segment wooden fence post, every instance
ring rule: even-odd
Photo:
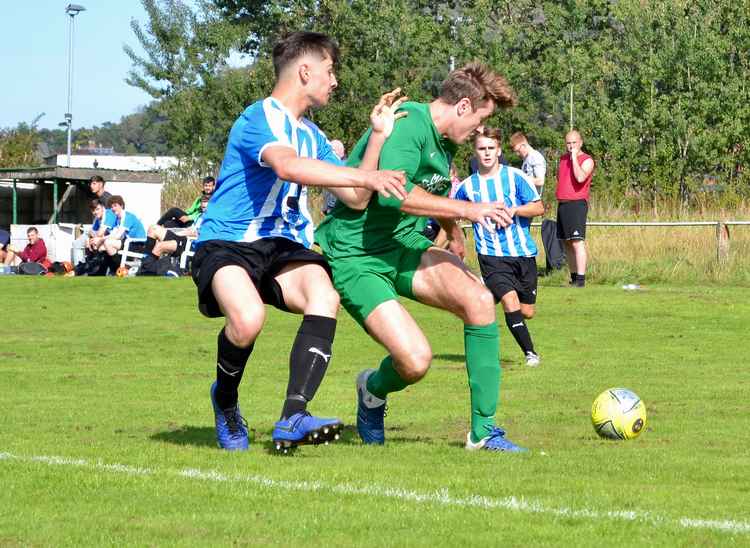
[[[728,227],[724,222],[718,221],[716,224],[717,256],[717,261],[719,264],[723,264],[727,262],[729,255],[730,243],[730,239]]]

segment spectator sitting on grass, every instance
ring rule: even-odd
[[[215,185],[215,181],[214,177],[208,176],[203,179],[203,188],[202,193],[193,203],[187,211],[183,211],[182,209],[175,207],[168,210],[164,214],[157,222],[157,224],[167,228],[184,228],[192,225],[202,213],[201,206],[201,200],[205,197],[210,197],[213,192]]]
[[[47,249],[44,240],[39,236],[38,229],[32,226],[28,228],[27,233],[28,243],[22,251],[17,251],[10,243],[6,247],[6,253],[3,262],[8,265],[13,265],[19,263],[37,263],[43,266],[45,270],[49,265],[49,261],[47,261]]]

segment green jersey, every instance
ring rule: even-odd
[[[396,122],[393,132],[386,141],[380,154],[379,169],[404,171],[407,179],[406,189],[410,192],[415,185],[433,194],[446,197],[451,187],[450,166],[456,147],[452,142],[442,138],[432,120],[428,104],[408,102],[399,110],[408,111],[408,116]],[[319,226],[316,232],[316,238],[328,259],[385,253],[398,248],[402,241],[415,231],[415,226],[420,218],[400,211],[401,200],[394,198],[384,198],[376,192],[365,209],[359,212],[348,208],[340,201]],[[354,147],[347,163],[355,168],[361,163],[371,131],[369,129]]]

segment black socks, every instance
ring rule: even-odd
[[[236,406],[238,398],[238,387],[242,378],[245,367],[253,348],[253,343],[247,348],[240,348],[236,346],[226,337],[224,328],[218,335],[217,368],[217,385],[215,393],[216,402],[221,409],[226,409]]]
[[[512,312],[506,312],[505,317],[506,323],[511,333],[519,346],[525,354],[528,352],[534,352],[534,349],[530,334],[527,327],[520,309]]]

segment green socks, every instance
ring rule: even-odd
[[[393,366],[393,358],[389,355],[382,361],[378,370],[374,373],[370,375],[367,381],[367,390],[376,397],[382,399],[386,399],[387,394],[402,390],[408,386],[408,383],[403,380],[396,371]]]
[[[499,336],[497,324],[494,322],[488,325],[482,326],[464,325],[464,332],[465,350],[471,402],[471,439],[475,443],[484,438],[495,425],[495,414],[498,406],[501,371],[499,361]]]

